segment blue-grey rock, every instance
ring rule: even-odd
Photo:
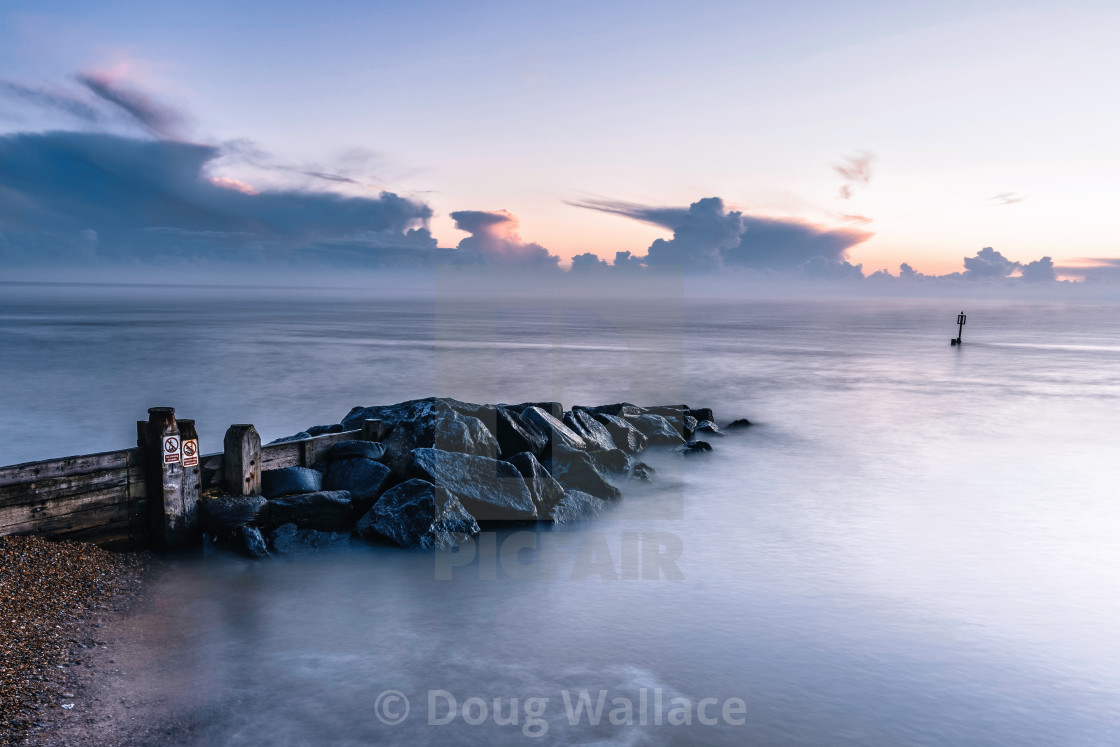
[[[340,422],[335,424],[311,426],[305,430],[311,436],[316,436],[343,432],[345,429]]]
[[[420,479],[411,479],[388,490],[380,499],[358,522],[355,528],[357,535],[368,540],[378,536],[386,537],[402,547],[445,550],[449,550],[477,535],[481,531],[476,521],[455,496],[445,489]]]
[[[604,414],[619,417],[637,417],[644,413],[643,408],[637,406],[629,403],[617,403],[586,408],[597,414]]]
[[[311,529],[301,529],[293,523],[288,523],[280,526],[271,532],[269,537],[271,546],[276,553],[282,555],[293,555],[323,551],[344,549],[350,546],[350,532],[328,532]]]
[[[685,441],[679,429],[663,416],[655,414],[645,414],[631,420],[632,425],[645,435],[649,445],[680,445]]]
[[[712,448],[710,444],[704,441],[695,441],[690,441],[675,450],[687,456],[711,452]]]
[[[345,491],[349,493],[355,517],[359,517],[366,513],[377,501],[382,492],[392,484],[392,473],[388,466],[368,458],[347,458],[331,462],[324,477],[324,488],[330,491]]]
[[[253,494],[252,496],[232,496],[204,497],[199,500],[198,505],[201,525],[204,532],[216,536],[225,536],[239,527],[258,522],[269,501],[262,496]]]
[[[295,524],[298,528],[329,532],[347,529],[353,523],[353,511],[350,495],[346,490],[295,494],[269,500],[268,517],[270,525],[277,526],[289,523]]]
[[[558,445],[581,450],[587,449],[587,443],[560,420],[537,406],[529,406],[522,412],[522,416],[537,427],[548,438],[548,444],[544,456],[548,456],[548,450]]]
[[[356,440],[338,441],[332,445],[328,451],[327,459],[332,461],[355,457],[379,460],[384,456],[385,447],[382,443],[369,441]]]
[[[594,417],[592,413],[582,409],[576,409],[564,415],[563,421],[569,428],[583,439],[589,450],[609,450],[617,448],[615,443],[608,429]]]
[[[552,507],[558,503],[563,495],[564,489],[536,458],[531,452],[523,452],[511,456],[506,460],[518,470],[524,479],[537,509],[538,518],[545,518]]]
[[[621,491],[610,482],[587,452],[569,448],[558,444],[553,450],[551,459],[544,463],[553,476],[567,491],[576,490],[582,491],[604,500],[617,500],[621,498]]]
[[[741,418],[733,421],[726,427],[729,429],[738,429],[750,427],[752,423],[749,419]]]
[[[302,467],[288,467],[261,472],[262,493],[265,497],[271,499],[292,494],[319,491],[322,487],[322,473],[314,469]]]
[[[302,431],[295,434],[288,436],[275,439],[269,442],[267,445],[272,445],[308,439],[312,437],[312,434],[308,431]]]
[[[630,471],[632,461],[628,455],[623,451],[616,448],[601,450],[590,450],[587,453],[599,469],[605,472],[609,473],[625,475]]]
[[[541,428],[518,412],[500,406],[495,412],[495,433],[500,449],[500,454],[503,459],[522,452],[528,452],[538,457],[543,454],[548,444],[548,436]]]
[[[507,408],[523,414],[530,407],[536,407],[546,412],[556,419],[562,418],[564,411],[563,405],[559,402],[553,402],[544,401],[540,402],[527,402],[509,406]]]
[[[536,506],[520,472],[510,463],[486,457],[445,451],[432,448],[417,448],[412,453],[412,461],[408,472],[409,476],[422,479],[444,488],[456,496],[471,515],[479,521],[502,520],[522,520],[536,518]]]
[[[555,524],[566,524],[591,519],[601,514],[607,504],[603,500],[582,491],[573,489],[565,492],[560,500],[549,512],[547,519]]]
[[[234,537],[234,549],[240,553],[255,558],[263,558],[269,555],[267,544],[259,529],[254,526],[241,526],[236,529]]]
[[[607,429],[617,447],[631,454],[638,454],[646,448],[648,442],[646,436],[623,417],[604,413],[595,413],[593,417]]]
[[[702,434],[709,436],[724,437],[725,435],[712,420],[706,420],[698,423],[694,430],[694,434]]]
[[[694,418],[699,422],[708,421],[715,421],[715,417],[711,408],[699,408],[695,409],[690,409],[686,411],[686,414]]]
[[[643,462],[639,462],[634,465],[630,479],[641,481],[651,481],[656,473],[656,470],[651,466]]]

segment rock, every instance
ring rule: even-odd
[[[617,447],[631,454],[637,454],[647,447],[647,437],[623,417],[604,413],[596,413],[593,417],[607,429]]]
[[[380,495],[391,483],[392,472],[387,466],[369,458],[347,458],[332,462],[327,469],[324,479],[324,488],[329,491],[345,491],[349,493],[355,519],[363,515],[376,503]]]
[[[264,496],[254,495],[250,496],[224,496],[200,499],[198,505],[201,525],[204,532],[216,536],[225,536],[242,526],[258,522],[268,503]]]
[[[651,481],[656,473],[655,469],[651,466],[643,462],[639,462],[634,465],[630,479],[642,481]]]
[[[569,448],[558,444],[553,450],[551,458],[546,466],[555,479],[567,490],[579,490],[605,500],[617,500],[621,498],[621,492],[604,476],[595,462],[587,452]]]
[[[584,440],[561,421],[544,410],[535,406],[529,406],[522,412],[522,416],[527,420],[532,423],[546,435],[548,442],[544,454],[545,458],[558,444],[569,448],[582,450],[587,448],[587,444]]]
[[[269,523],[274,526],[291,523],[302,529],[309,529],[328,532],[341,530],[350,526],[353,520],[353,512],[350,495],[346,490],[294,494],[270,500],[268,508]]]
[[[696,409],[690,409],[686,410],[686,414],[694,418],[699,422],[707,420],[715,422],[715,418],[711,408],[698,408]]]
[[[449,411],[451,414],[428,417],[415,421],[397,423],[385,442],[386,452],[385,460],[394,471],[401,474],[406,473],[411,459],[411,452],[418,448],[430,448],[496,459],[499,452],[498,442],[482,422],[476,418]]]
[[[726,427],[729,429],[737,429],[749,427],[754,424],[746,418],[742,418],[733,421]]]
[[[645,414],[631,421],[634,426],[646,436],[649,445],[678,445],[684,442],[680,429],[676,427],[663,416],[655,414]]]
[[[309,529],[300,529],[292,522],[278,527],[271,533],[269,539],[273,549],[277,554],[289,555],[345,548],[350,546],[350,534],[346,532],[326,532]]]
[[[355,457],[377,460],[382,459],[385,453],[385,447],[382,443],[358,440],[338,441],[330,447],[327,457],[329,461],[340,460]]]
[[[618,474],[625,474],[629,472],[631,465],[631,459],[625,452],[616,448],[614,449],[587,451],[588,454],[599,468],[606,472]]]
[[[313,469],[302,467],[289,467],[261,472],[262,494],[270,499],[292,494],[320,491],[322,487],[322,473]]]
[[[563,421],[568,427],[585,441],[588,449],[610,450],[617,448],[615,443],[610,433],[604,425],[594,418],[592,413],[580,409],[576,409],[564,415]]]
[[[402,547],[449,550],[481,532],[477,522],[454,495],[442,488],[420,479],[411,479],[388,490],[374,506],[358,521],[355,531],[361,538],[369,540],[378,535],[388,538]]]
[[[456,496],[469,513],[478,521],[497,520],[519,520],[536,518],[536,506],[521,474],[512,464],[487,457],[451,452],[433,448],[417,448],[412,453],[412,458],[408,472],[409,476],[422,479],[444,488]]]
[[[690,415],[684,415],[682,419],[682,434],[685,440],[691,440],[698,425],[698,421]]]
[[[458,414],[447,402],[439,398],[426,398],[389,405],[365,407],[355,407],[341,422],[346,430],[362,429],[365,419],[379,419],[390,426],[432,418],[453,416]]]
[[[345,429],[341,423],[325,425],[317,425],[306,429],[306,433],[313,437],[316,436],[343,432]]]
[[[529,452],[538,457],[543,454],[548,444],[548,436],[534,423],[525,418],[518,412],[506,408],[500,407],[495,410],[495,433],[499,446],[500,454],[503,459],[507,459],[511,456],[523,452]]]
[[[255,558],[263,558],[269,555],[267,544],[259,529],[252,526],[240,526],[235,530],[233,546],[237,552]]]
[[[604,501],[580,490],[569,490],[563,494],[561,499],[549,512],[547,519],[555,524],[564,524],[591,519],[601,514],[606,505]]]
[[[710,444],[704,441],[689,441],[684,445],[677,448],[677,451],[687,456],[704,453],[713,451]]]
[[[536,407],[544,411],[557,419],[561,419],[565,410],[560,402],[527,402],[510,406],[507,408],[523,414],[525,410],[531,407]]]
[[[643,408],[627,403],[617,403],[589,408],[585,408],[596,414],[602,414],[620,417],[637,417],[644,413]]]
[[[537,508],[537,514],[539,518],[545,518],[552,507],[558,503],[563,495],[564,489],[536,458],[531,452],[523,452],[511,456],[506,460],[520,472],[532,496],[533,501]]]
[[[725,435],[717,426],[714,421],[706,420],[701,422],[694,428],[694,433],[702,433],[709,436],[725,437]]]

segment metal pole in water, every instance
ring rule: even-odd
[[[966,322],[966,316],[963,311],[957,316],[958,330],[958,337],[951,340],[951,345],[960,345],[963,327]]]

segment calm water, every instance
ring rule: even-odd
[[[169,404],[198,421],[205,452],[216,450],[229,422],[254,422],[267,440],[316,423],[335,422],[353,406],[439,393],[480,401],[556,398],[568,404],[624,400],[711,405],[721,420],[749,416],[759,427],[715,442],[715,454],[686,462],[654,454],[660,477],[653,486],[626,486],[626,501],[606,520],[561,531],[503,532],[453,558],[369,548],[323,557],[251,563],[219,554],[171,565],[146,613],[128,623],[139,643],[120,665],[151,702],[198,725],[197,744],[544,743],[665,744],[1116,744],[1120,730],[1120,505],[1120,318],[1117,307],[971,303],[963,348],[948,347],[959,302],[693,303],[476,299],[472,302],[380,300],[373,293],[187,290],[97,289],[0,286],[0,464],[129,445],[147,406]],[[653,724],[653,691],[689,702],[693,725]],[[563,693],[573,700],[607,690],[601,724],[570,724]],[[488,703],[439,726],[448,704],[430,690]],[[403,712],[378,695],[392,688],[412,702],[408,719],[391,727],[377,718]],[[735,697],[745,702],[744,724],[730,723],[720,709]],[[632,701],[632,724],[611,725],[608,713]],[[711,697],[716,725],[699,724],[698,703]],[[515,697],[518,725],[495,724],[493,698],[507,720]],[[525,716],[529,698],[548,698],[539,721]],[[642,689],[649,699],[647,724],[639,716]],[[659,573],[655,552],[676,558]]]

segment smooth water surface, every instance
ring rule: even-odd
[[[128,624],[138,649],[124,666],[171,712],[197,722],[197,744],[544,743],[665,744],[1111,744],[1120,732],[1120,506],[1120,319],[1116,307],[971,302],[962,348],[949,347],[959,302],[648,303],[401,300],[353,292],[98,289],[0,286],[1,411],[0,463],[126,446],[147,406],[170,404],[199,423],[204,451],[215,451],[229,422],[254,422],[266,440],[341,418],[352,405],[386,403],[435,393],[479,401],[561,399],[566,405],[624,400],[712,406],[722,422],[746,415],[758,426],[714,442],[714,454],[686,461],[665,453],[649,457],[660,473],[654,485],[625,484],[626,499],[607,519],[582,526],[486,534],[472,561],[372,547],[331,555],[254,563],[217,553],[170,565],[148,610]],[[488,702],[483,723],[433,724],[427,698],[436,690]],[[692,725],[638,723],[642,690],[692,703]],[[744,723],[697,723],[696,706],[702,698],[745,701]],[[608,691],[601,723],[570,725],[563,695],[573,699]],[[391,727],[378,719],[378,695],[392,688],[412,702],[408,719]],[[634,703],[632,724],[610,725],[613,698]],[[547,697],[541,719],[527,727],[525,700]],[[495,724],[493,698],[507,717],[516,697],[518,724]]]

